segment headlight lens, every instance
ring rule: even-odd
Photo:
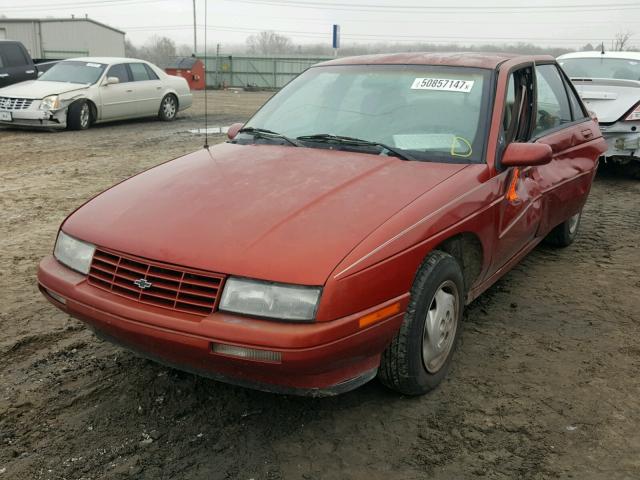
[[[84,274],[88,274],[95,249],[94,245],[78,240],[60,231],[57,238],[54,253],[55,258],[63,264],[74,270]]]
[[[321,287],[312,287],[273,283],[232,277],[226,281],[219,308],[222,310],[246,315],[296,321],[309,321],[314,320],[321,291]]]
[[[61,107],[61,103],[59,98],[58,95],[54,95],[46,97],[41,101],[40,108],[42,110],[55,110],[60,108]]]

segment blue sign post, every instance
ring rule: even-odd
[[[340,47],[340,26],[336,24],[333,25],[332,41],[334,52],[334,56],[337,56],[338,52],[338,50]]]

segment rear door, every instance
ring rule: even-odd
[[[588,195],[600,151],[601,135],[598,126],[587,114],[572,85],[554,63],[536,65],[537,98],[536,103],[536,125],[533,131],[532,140],[550,145],[554,154],[551,163],[536,168],[535,175],[542,194],[542,217],[538,236],[544,236],[553,228],[581,210]]]
[[[0,87],[9,85],[20,82],[37,78],[37,73],[28,53],[20,43],[14,42],[0,42]]]
[[[136,110],[139,115],[156,115],[159,111],[162,93],[162,83],[153,70],[143,63],[132,63],[128,64],[136,90]]]

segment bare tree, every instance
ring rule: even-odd
[[[629,42],[632,36],[632,34],[628,32],[621,32],[616,34],[615,38],[613,42],[613,51],[623,51],[629,49]]]
[[[140,56],[139,49],[127,38],[125,38],[124,47],[125,52],[125,56],[129,58],[137,58]]]
[[[163,67],[169,64],[172,59],[176,57],[176,46],[174,41],[166,37],[156,36],[152,36],[140,50],[140,56],[144,59],[149,61],[159,66]]]
[[[272,31],[263,31],[257,34],[247,37],[247,44],[249,52],[253,54],[269,55],[287,53],[291,53],[294,48],[293,43],[290,38],[276,33]]]

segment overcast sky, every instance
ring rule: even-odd
[[[607,46],[618,32],[633,33],[632,44],[640,46],[640,0],[543,0],[537,1],[499,0],[208,0],[208,41],[209,45],[244,43],[247,36],[262,30],[272,30],[288,36],[296,43],[330,42],[331,24],[341,24],[343,43],[398,42],[425,41],[443,43],[457,42],[461,44],[530,42],[545,46],[564,46],[573,48],[603,40]],[[63,17],[88,15],[96,20],[126,31],[129,39],[138,45],[154,34],[169,36],[178,43],[193,44],[193,0],[32,0],[0,0],[0,13],[10,17]],[[198,39],[203,42],[204,0],[197,0]]]

